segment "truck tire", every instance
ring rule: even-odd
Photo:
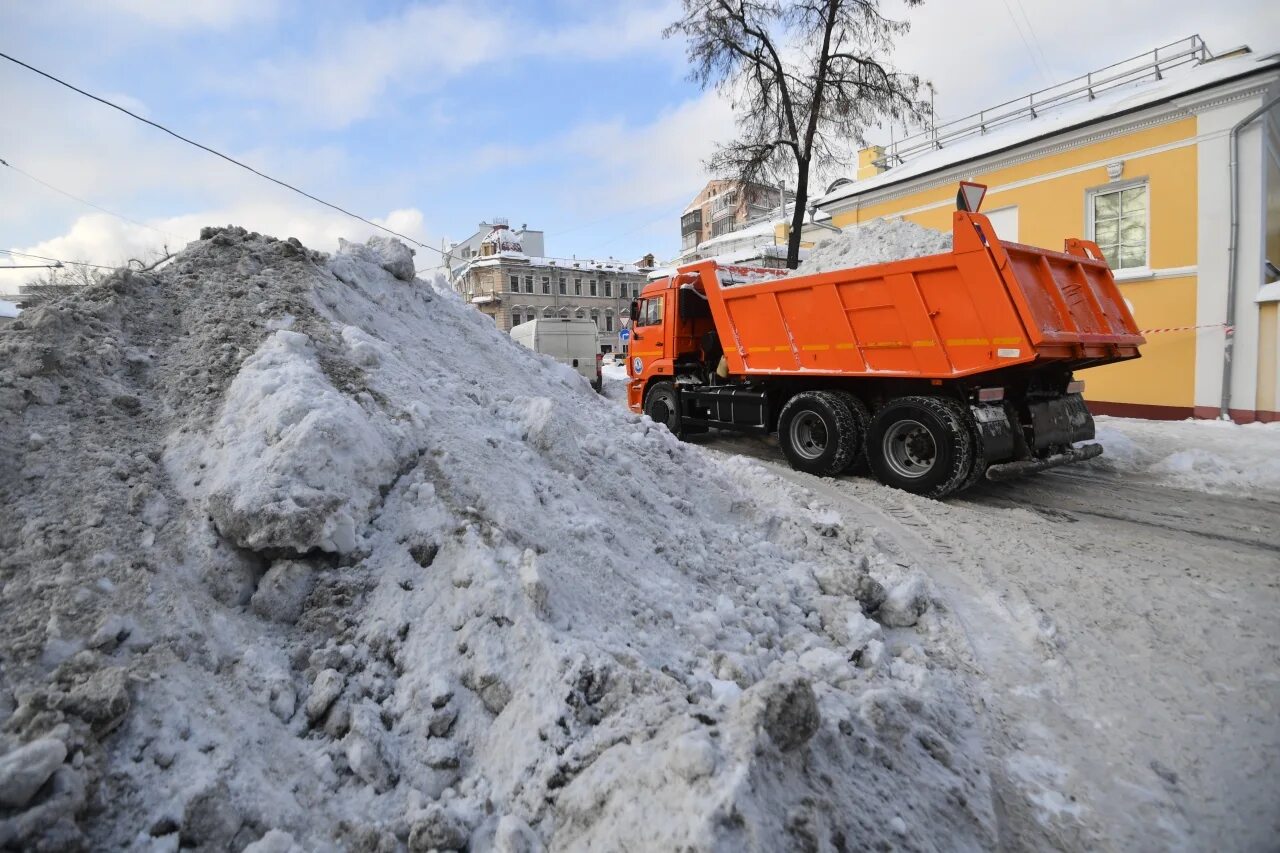
[[[856,451],[858,431],[854,416],[844,401],[836,393],[828,391],[810,391],[796,394],[784,406],[779,416],[778,427],[779,443],[784,454],[794,469],[820,476],[834,476],[847,468]]]
[[[682,436],[682,425],[678,407],[676,390],[673,382],[661,381],[651,385],[645,396],[644,407],[644,413],[656,422],[664,424],[677,437]]]
[[[908,396],[889,401],[874,417],[867,438],[867,459],[873,473],[882,484],[927,497],[938,498],[951,494],[966,484],[974,465],[974,440],[962,405],[956,401],[936,396]]]
[[[855,448],[854,453],[845,471],[855,473],[865,473],[867,468],[866,457],[866,440],[872,417],[869,407],[858,397],[851,392],[842,390],[831,391],[846,404],[852,416],[856,427]]]

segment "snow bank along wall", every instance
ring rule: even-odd
[[[0,845],[36,849],[509,849],[988,849],[995,843],[990,790],[956,640],[920,574],[884,558],[871,531],[848,529],[823,505],[744,460],[718,460],[593,394],[575,373],[518,346],[441,285],[416,279],[410,250],[379,238],[327,256],[288,242],[227,227],[212,230],[154,274],[117,273],[81,294],[25,313],[0,335]]]

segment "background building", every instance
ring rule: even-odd
[[[541,232],[523,230],[514,232],[498,219],[479,240],[456,244],[469,253],[464,260],[449,259],[451,282],[455,289],[506,332],[518,324],[538,318],[571,317],[594,319],[599,330],[602,353],[625,350],[618,336],[632,299],[637,297],[655,263],[651,255],[632,264],[620,261],[549,257],[528,252],[523,236],[536,235],[531,242],[541,251],[543,245]]]
[[[1279,285],[1275,282],[1280,240],[1280,55],[1258,55],[1243,47],[1215,57],[1198,37],[1190,38],[899,141],[893,146],[862,151],[857,179],[832,187],[817,203],[843,229],[883,216],[903,216],[928,227],[950,230],[958,180],[973,180],[989,186],[983,209],[1002,238],[1045,247],[1058,247],[1066,237],[1083,236],[1101,245],[1148,341],[1141,359],[1086,371],[1086,395],[1095,412],[1160,418],[1216,417],[1225,401],[1234,420],[1280,420]]]
[[[676,262],[681,263],[707,256],[698,254],[698,246],[705,241],[740,230],[749,224],[778,215],[780,208],[794,196],[776,187],[733,180],[712,180],[694,197],[681,216],[681,253]]]

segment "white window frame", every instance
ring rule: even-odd
[[[1145,195],[1146,215],[1146,234],[1144,262],[1141,266],[1117,269],[1113,269],[1113,276],[1118,280],[1149,277],[1153,274],[1150,261],[1152,234],[1151,207],[1152,189],[1147,176],[1115,182],[1090,188],[1085,192],[1085,217],[1087,240],[1095,242],[1094,200],[1100,194],[1118,193],[1124,190],[1144,185],[1147,191]]]

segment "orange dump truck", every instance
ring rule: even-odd
[[[789,276],[785,271],[721,266],[710,260],[691,264],[647,285],[632,308],[628,403],[681,435],[714,428],[766,434],[775,432],[792,467],[814,474],[835,475],[864,461],[879,481],[909,491],[938,498],[986,478],[1001,479],[1095,457],[1103,451],[1099,444],[1074,445],[1094,438],[1094,426],[1073,371],[1138,357],[1142,338],[1096,243],[1069,238],[1060,252],[998,240],[990,221],[977,211],[969,185],[958,198],[951,252],[811,275]]]

